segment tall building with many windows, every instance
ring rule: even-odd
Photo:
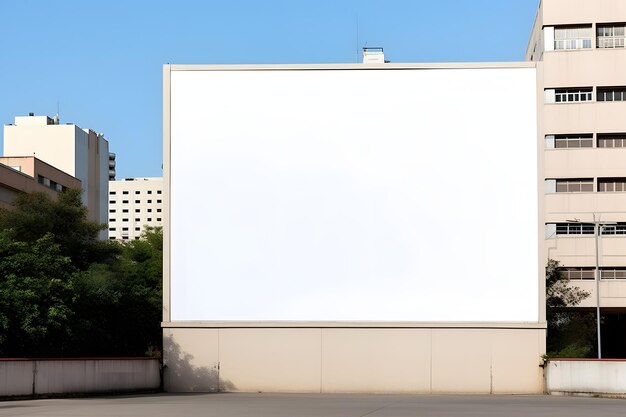
[[[16,117],[13,124],[4,125],[4,157],[27,156],[33,156],[70,175],[80,180],[83,192],[82,197],[83,203],[88,209],[88,218],[103,224],[107,224],[107,202],[109,177],[114,174],[114,160],[112,166],[109,158],[109,145],[104,136],[90,129],[83,129],[72,123],[60,124],[58,118],[51,118],[47,116],[36,116],[32,113],[28,116]],[[102,232],[101,238],[106,238],[106,233]]]
[[[540,175],[544,179],[545,193],[540,213],[545,224],[545,237],[542,241],[544,261],[551,258],[560,261],[574,284],[590,292],[591,296],[581,303],[579,307],[594,310],[598,299],[603,318],[603,357],[625,355],[626,303],[626,13],[626,0],[543,0],[540,4],[527,52],[526,59],[537,63],[538,112],[538,142]],[[599,265],[599,298],[595,290],[596,258]],[[596,256],[596,223],[598,227],[598,247]]]
[[[163,225],[163,178],[127,178],[122,180],[109,182],[109,235],[110,240],[132,240],[139,239],[146,226],[154,227]]]

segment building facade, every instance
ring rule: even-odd
[[[578,306],[593,311],[597,304],[595,275],[596,259],[599,266],[599,300],[603,318],[603,357],[624,357],[626,353],[626,319],[623,315],[626,310],[626,34],[626,2],[619,0],[543,0],[540,4],[526,55],[527,60],[537,62],[538,132],[539,163],[545,191],[540,214],[545,224],[542,262],[552,259],[559,260],[573,284],[592,294]],[[595,223],[599,229],[597,256],[595,241]]]
[[[114,177],[114,160],[110,162],[108,141],[103,136],[89,129],[83,129],[72,123],[60,124],[58,118],[51,118],[47,116],[36,116],[32,113],[28,116],[17,116],[13,124],[4,125],[4,157],[25,156],[34,156],[66,173],[79,179],[83,190],[82,199],[88,210],[88,219],[106,225],[108,218],[108,182],[112,172]],[[101,238],[106,238],[106,232],[102,232]]]
[[[164,215],[163,210],[163,178],[127,178],[122,180],[109,182],[109,198],[108,202],[109,222],[108,239],[122,241],[139,239],[146,226],[153,227],[162,227]]]
[[[75,189],[81,189],[81,182],[76,178],[32,156],[30,157],[0,157],[0,207],[9,207],[15,197],[21,193],[40,192],[46,193],[53,197],[68,188]]]

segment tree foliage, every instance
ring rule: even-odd
[[[595,354],[596,332],[595,315],[587,311],[579,309],[570,309],[588,297],[590,293],[572,285],[570,281],[562,272],[562,268],[558,261],[549,259],[546,268],[546,313],[548,326],[547,349],[549,357],[587,357]]]
[[[104,226],[89,221],[78,191],[67,190],[53,200],[43,193],[24,194],[18,197],[10,209],[0,209],[0,355],[19,357],[73,355],[142,355],[149,349],[159,349],[161,342],[160,321],[161,317],[162,231],[156,228],[146,230],[142,239],[123,244],[116,242],[98,240],[98,234]]]

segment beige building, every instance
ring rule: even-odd
[[[626,316],[622,316],[626,309],[626,31],[626,2],[622,0],[543,0],[540,5],[526,55],[526,59],[537,62],[538,118],[538,144],[541,175],[545,183],[545,194],[541,211],[545,225],[545,235],[542,262],[550,258],[560,261],[574,284],[590,292],[591,296],[579,306],[593,310],[596,306],[595,264],[596,258],[594,222],[600,222],[598,261],[600,273],[599,298],[604,320],[602,336],[604,357],[624,357],[626,353]]]
[[[58,118],[51,118],[47,116],[36,116],[32,113],[28,116],[17,116],[13,124],[4,125],[4,157],[23,156],[33,156],[79,179],[82,187],[83,193],[82,197],[84,205],[88,208],[88,218],[103,224],[107,224],[108,192],[109,177],[114,176],[115,161],[109,157],[109,144],[102,134],[97,133],[90,129],[83,129],[76,125],[71,123],[60,124]],[[101,238],[106,238],[106,232],[102,232]]]
[[[0,157],[0,207],[8,207],[18,194],[22,193],[39,192],[44,192],[54,197],[60,192],[68,188],[77,189],[81,189],[81,182],[77,178],[65,173],[34,157]]]
[[[155,227],[163,225],[163,178],[127,178],[122,180],[109,182],[109,227],[108,231],[110,240],[132,240],[139,239],[146,226]]]

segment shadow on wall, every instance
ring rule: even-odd
[[[219,373],[219,362],[211,367],[195,367],[191,363],[194,357],[190,354],[181,350],[180,345],[175,342],[173,337],[170,335],[164,337],[163,349],[165,366],[163,371],[164,387],[166,392],[218,392],[235,390],[235,386],[232,382],[221,379]]]

